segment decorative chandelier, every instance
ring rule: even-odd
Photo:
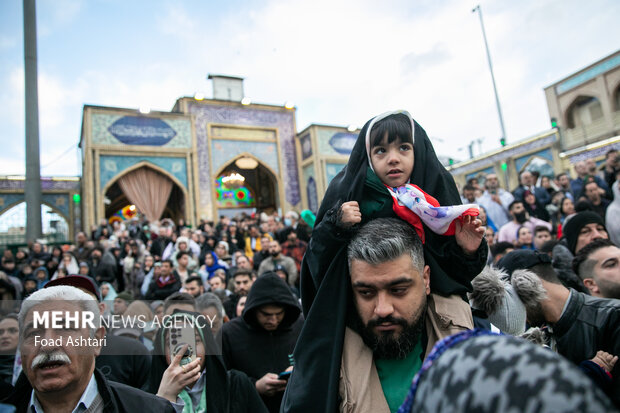
[[[245,156],[240,158],[235,161],[235,165],[240,168],[243,169],[254,169],[258,166],[258,162],[253,158]]]
[[[245,179],[245,177],[235,172],[236,173],[231,173],[231,174],[222,178],[222,182],[224,186],[230,189],[237,189],[241,187],[244,183]]]

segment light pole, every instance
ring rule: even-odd
[[[25,197],[27,213],[26,218],[26,242],[31,241],[40,237],[42,232],[41,226],[41,190],[39,144],[38,96],[37,77],[37,52],[35,0],[23,0],[24,26],[24,47],[25,69],[25,116],[26,170]]]
[[[488,62],[489,67],[491,75],[492,81],[495,97],[498,113],[502,135],[503,142],[505,142],[506,136],[503,119],[501,108],[495,81],[490,54],[486,37],[483,20],[482,13],[480,5],[478,5],[472,9],[473,14],[478,11],[482,32],[486,51]]]

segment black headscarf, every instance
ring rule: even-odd
[[[321,245],[324,241],[317,235],[317,229],[323,220],[334,221],[334,215],[343,202],[362,199],[369,165],[365,138],[369,127],[374,126],[373,118],[367,122],[361,130],[346,166],[330,183],[318,212],[312,238],[302,264],[301,275],[301,291],[303,311],[306,319],[294,353],[295,368],[287,386],[281,411],[288,412],[335,412],[338,408],[339,373],[345,329],[348,311],[354,311],[346,253],[349,236],[334,229],[332,234],[322,233],[339,246],[337,251]],[[437,235],[425,227],[426,241],[424,248],[426,264],[431,267],[431,291],[446,294],[462,294],[471,291],[471,281],[482,269],[486,261],[487,247],[483,240],[471,265],[463,265],[463,260],[443,259],[463,254],[453,237]],[[399,111],[391,114],[395,116],[406,116],[413,126],[414,167],[410,181],[435,198],[442,205],[461,205],[461,200],[453,178],[440,162],[424,129],[405,112]],[[395,216],[390,206],[388,214]]]

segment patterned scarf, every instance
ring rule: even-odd
[[[418,235],[424,244],[425,239],[423,225],[424,224],[434,232],[441,235],[455,235],[456,220],[462,221],[465,216],[470,216],[475,217],[479,215],[479,210],[477,205],[471,204],[448,206],[441,206],[435,198],[427,194],[420,188],[413,184],[405,184],[407,185],[393,188],[386,185],[387,188],[394,201],[393,205],[393,209],[397,216],[409,223],[414,227]]]

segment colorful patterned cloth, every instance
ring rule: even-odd
[[[394,188],[387,186],[389,192],[394,200],[393,211],[401,218],[413,225],[421,239],[424,243],[425,238],[422,223],[424,224],[434,232],[443,235],[455,235],[455,224],[457,219],[462,221],[463,217],[468,216],[475,217],[479,215],[479,209],[477,205],[473,204],[446,206],[441,206],[435,198],[425,193],[422,189],[415,185],[411,184],[406,185]]]

